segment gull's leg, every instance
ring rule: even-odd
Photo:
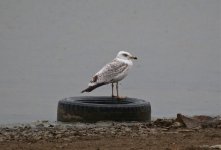
[[[114,97],[114,83],[111,83],[112,87],[112,97]]]
[[[116,86],[117,98],[119,98],[119,94],[118,87],[118,82],[116,82]]]
[[[120,100],[127,98],[125,97],[120,97],[119,95],[118,82],[116,82],[116,87],[117,95],[117,99]]]

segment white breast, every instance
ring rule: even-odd
[[[128,66],[125,70],[118,75],[113,78],[113,82],[117,82],[122,80],[123,79],[127,76],[130,69],[133,65],[133,62],[131,60],[117,59],[120,61],[127,64]]]

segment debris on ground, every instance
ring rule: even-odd
[[[190,128],[206,128],[210,127],[215,128],[221,128],[221,118],[220,116],[214,117],[213,117],[202,115],[190,117],[180,114],[177,114],[177,116],[176,121],[184,125],[185,127]]]
[[[219,149],[221,142],[221,126],[220,117],[199,116],[189,117],[181,114],[177,114],[177,118],[165,119],[159,119],[149,122],[112,122],[112,121],[92,123],[67,123],[44,121],[36,121],[31,123],[23,124],[0,125],[0,148],[9,149],[44,149],[48,150],[55,147],[55,149],[72,149],[74,145],[79,147],[76,149],[96,149],[98,146],[101,149],[114,149],[112,140],[119,146],[124,145],[128,146],[128,149],[136,149],[140,146],[140,149],[158,149],[159,147],[170,150],[177,149],[184,146],[185,148],[190,150],[197,149]],[[102,147],[101,143],[105,143],[107,147]],[[139,142],[143,140],[143,144]],[[82,144],[83,141],[86,144]]]

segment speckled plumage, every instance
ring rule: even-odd
[[[89,92],[98,87],[106,84],[113,83],[120,81],[127,76],[129,69],[132,67],[133,63],[131,59],[135,59],[137,57],[133,57],[130,53],[122,51],[120,51],[117,56],[114,60],[107,64],[99,71],[93,76],[88,85],[88,88],[82,91],[83,92]],[[124,53],[128,55],[128,58],[125,56],[121,54],[125,54]]]
[[[95,74],[93,78],[96,77],[97,77],[96,83],[95,81],[94,83],[92,79],[90,83],[89,82],[89,86],[97,83],[111,83],[116,82],[121,80],[126,76],[128,71],[132,64],[129,65],[129,64],[122,61],[118,59],[114,59],[113,61],[105,65],[100,71]]]

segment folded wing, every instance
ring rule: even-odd
[[[87,89],[83,90],[82,93],[85,92],[90,92],[96,88],[101,86],[112,82],[116,80],[118,76],[122,74],[127,68],[128,70],[128,64],[125,63],[116,59],[113,60],[113,61],[107,64],[99,71],[93,76],[89,84]]]

